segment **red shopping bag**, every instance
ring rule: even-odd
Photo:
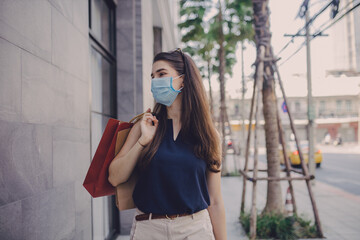
[[[143,113],[136,116],[128,122],[121,121],[113,118],[109,119],[101,139],[91,163],[84,181],[83,185],[91,195],[94,198],[103,196],[114,195],[116,191],[116,187],[111,185],[108,180],[109,174],[108,169],[111,162],[115,156],[115,149],[118,136],[122,136],[125,140],[131,128],[135,123],[135,122],[141,118],[144,113]],[[134,122],[132,121],[137,120]]]

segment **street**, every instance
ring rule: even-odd
[[[341,189],[352,194],[360,196],[360,152],[356,151],[350,151],[345,147],[320,146],[323,153],[323,161],[320,168],[316,168],[315,176],[316,180],[330,185]],[[266,154],[264,149],[259,149],[259,161],[266,164]],[[229,170],[232,169],[233,164],[233,160],[232,156],[227,156],[230,160],[228,164]],[[250,157],[254,156],[251,153]]]
[[[353,194],[360,195],[360,154],[352,154],[340,153],[342,154],[334,153],[323,153],[323,162],[321,167],[316,169],[315,177],[317,181],[323,182]]]

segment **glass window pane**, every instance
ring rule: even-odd
[[[319,114],[320,114],[324,113],[326,108],[325,105],[325,101],[320,101],[319,108]]]
[[[91,159],[94,156],[98,145],[101,139],[103,133],[105,129],[107,123],[109,119],[109,117],[105,116],[102,115],[97,113],[91,112]]]
[[[102,71],[101,67],[102,63],[102,57],[97,51],[92,48],[91,49],[91,73],[92,87],[91,85],[92,91],[92,99],[91,108],[93,111],[102,112],[102,94],[101,96],[102,88]]]
[[[341,100],[337,100],[336,103],[336,105],[337,111],[341,111],[342,107],[342,101]]]
[[[115,115],[115,91],[113,78],[112,73],[112,69],[110,63],[97,51],[93,48],[91,48],[91,68],[92,90],[92,110],[98,112],[110,115]]]
[[[352,106],[352,102],[350,100],[346,100],[346,110],[349,112],[351,112]]]
[[[91,0],[91,28],[97,39],[101,41],[107,48],[107,49],[111,50],[110,45],[110,9],[107,5],[104,0]]]

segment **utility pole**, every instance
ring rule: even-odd
[[[314,148],[314,141],[315,143],[314,134],[314,125],[315,113],[313,105],[312,92],[311,66],[311,59],[310,42],[309,23],[308,25],[309,19],[309,9],[307,8],[305,15],[306,37],[306,44],[307,66],[307,82],[308,86],[307,107],[308,123],[307,127],[308,137],[308,155],[309,171],[310,175],[314,175],[315,177],[315,169]],[[313,185],[316,182],[312,181]]]
[[[244,51],[245,47],[244,46],[243,41],[241,41],[241,49],[242,47],[241,55],[242,73],[242,102],[241,106],[242,124],[242,139],[241,150],[241,154],[245,159],[245,150],[246,144],[245,133],[246,129],[245,122],[245,96],[246,90],[245,83],[244,64]],[[250,129],[250,126],[249,127]]]
[[[295,34],[284,34],[284,36],[295,38],[293,37],[306,37],[307,73],[307,83],[308,87],[307,104],[307,111],[308,123],[307,127],[308,147],[308,156],[309,174],[315,176],[315,170],[314,147],[315,143],[314,134],[314,130],[315,110],[313,102],[312,93],[311,65],[310,36],[314,37],[321,36],[327,36],[329,35],[320,33],[315,36],[310,34],[309,27],[310,25],[318,15],[318,14],[310,20],[309,15],[309,4],[310,0],[304,0],[300,10],[299,15],[301,18],[305,16],[305,28],[306,34],[300,34],[301,29]],[[331,5],[327,5],[321,12],[326,9],[326,8]],[[314,184],[316,182],[313,180],[310,181]]]

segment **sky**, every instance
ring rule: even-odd
[[[280,49],[291,39],[288,37],[284,37],[284,34],[295,34],[305,23],[305,19],[296,18],[301,4],[303,0],[269,0],[270,18],[270,30],[272,33],[271,43],[276,56]],[[299,92],[299,95],[305,95],[307,85],[306,78],[306,47],[304,46],[297,54],[284,64],[280,66],[279,65],[299,47],[305,39],[304,37],[298,37],[277,57],[281,57],[278,65],[280,72],[286,91],[293,95]],[[319,91],[324,84],[320,82],[325,80],[325,71],[334,67],[336,63],[334,61],[334,42],[332,36],[332,31],[341,27],[339,23],[344,20],[344,18],[327,31],[325,33],[330,35],[327,37],[318,37],[311,41],[310,50],[311,48],[311,69],[314,92]],[[233,77],[227,79],[226,88],[231,97],[240,96],[241,80],[241,49],[239,46],[236,54],[238,60],[233,69]],[[256,58],[256,51],[254,44],[246,43],[244,53],[244,71],[246,76],[251,76],[255,70],[251,66],[254,62]],[[319,16],[311,27],[309,32],[314,32],[322,24],[330,19],[330,9],[327,9],[324,13]],[[310,0],[310,16],[312,16],[328,3],[328,0]],[[211,80],[213,91],[219,91],[218,76],[214,75]],[[246,96],[250,98],[251,92],[251,82],[249,82]],[[206,90],[209,86],[205,83]],[[299,89],[302,90],[300,94]]]

